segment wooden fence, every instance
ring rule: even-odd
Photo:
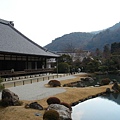
[[[45,75],[37,77],[35,77],[35,76],[31,78],[32,77],[29,77],[24,79],[20,78],[22,79],[15,79],[17,80],[13,79],[12,79],[8,81],[9,80],[2,82],[2,84],[5,88],[14,87],[27,84],[32,84],[33,83],[42,81],[47,80],[54,79],[59,77],[63,77],[68,75],[70,74],[52,74],[50,75]]]

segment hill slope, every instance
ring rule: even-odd
[[[84,47],[91,39],[94,35],[95,34],[89,33],[76,32],[68,34],[61,36],[63,37],[56,38],[56,39],[52,41],[53,42],[49,44],[44,47],[52,51],[65,51],[67,47],[72,46],[75,48],[84,48]]]
[[[96,33],[98,34],[92,33],[94,32],[89,33],[81,32],[76,32],[64,35],[62,37],[56,38],[56,39],[52,41],[53,42],[49,44],[44,47],[52,51],[65,51],[67,47],[70,47],[71,46],[75,48],[90,50],[96,50],[94,49],[98,48],[102,50],[104,46],[104,45],[113,43],[114,42],[120,42],[120,22],[111,27],[107,29],[102,31],[97,31]]]
[[[115,42],[120,42],[120,27],[116,29],[111,28],[99,33],[99,34],[94,35],[94,36],[87,44],[85,48],[89,50],[96,50],[94,49],[98,48],[102,50],[104,46],[104,45],[109,44],[110,45]]]

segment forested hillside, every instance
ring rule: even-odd
[[[56,39],[52,41],[53,42],[49,44],[44,47],[48,49],[48,50],[55,51],[65,51],[69,48],[73,48],[77,49],[76,48],[84,50],[88,50],[93,51],[97,49],[95,48],[99,48],[101,51],[106,44],[111,44],[115,42],[120,42],[120,23],[118,23],[116,24],[114,26],[110,27],[107,29],[100,31],[88,33],[82,32],[75,32],[68,34],[61,36],[63,37],[56,38]],[[95,34],[96,33],[98,34]]]
[[[70,47],[77,48],[85,49],[84,48],[84,47],[91,39],[94,35],[94,34],[89,33],[75,32],[73,33],[68,34],[61,36],[63,37],[56,38],[56,39],[52,41],[53,42],[44,47],[47,48],[48,50],[55,51],[64,51]]]
[[[113,30],[113,31],[109,29],[105,30],[104,32],[100,32],[100,33],[95,35],[88,43],[85,48],[89,50],[96,50],[94,49],[98,48],[102,50],[105,45],[108,44],[110,45],[111,44],[115,42],[120,42],[120,27],[119,29]]]

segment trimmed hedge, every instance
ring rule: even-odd
[[[107,85],[112,81],[108,78],[103,79],[101,81],[101,85]]]
[[[43,116],[43,120],[59,120],[59,113],[57,111],[53,110],[48,110],[47,112],[46,110]]]
[[[0,76],[0,93],[5,87],[1,84],[3,81],[3,80]]]
[[[51,80],[47,83],[52,87],[55,87],[59,86],[60,87],[61,85],[60,81],[56,80]]]
[[[60,99],[56,97],[51,97],[47,99],[47,101],[48,105],[53,104],[60,104]]]

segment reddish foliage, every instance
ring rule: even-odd
[[[60,99],[56,97],[51,97],[47,99],[47,101],[48,105],[53,104],[60,104]]]
[[[101,83],[103,85],[108,85],[110,83],[110,79],[108,78],[106,78],[102,80]]]
[[[57,111],[53,110],[49,110],[45,112],[43,116],[43,120],[59,120],[59,113]]]
[[[61,86],[61,85],[60,81],[56,80],[51,80],[47,83],[51,86],[54,87]]]

